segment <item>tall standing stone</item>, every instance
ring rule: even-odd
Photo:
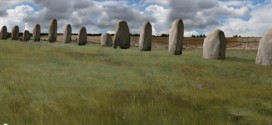
[[[68,24],[65,29],[63,36],[63,42],[66,43],[71,43],[71,42],[72,28],[70,24]]]
[[[169,36],[169,46],[168,50],[171,54],[176,55],[181,55],[182,53],[183,45],[184,29],[184,25],[182,20],[180,19],[175,20],[172,24],[171,31],[170,29]]]
[[[271,29],[267,31],[263,37],[263,38],[260,39],[258,51],[256,59],[256,64],[261,65],[268,66],[272,66],[272,29]]]
[[[25,41],[29,41],[30,39],[30,34],[28,30],[25,30],[23,35],[23,39],[21,40]]]
[[[82,27],[79,32],[78,37],[78,44],[79,46],[86,45],[87,41],[87,31],[85,27]]]
[[[106,33],[105,33],[101,35],[101,46],[110,47],[112,47],[112,38],[110,34]]]
[[[217,29],[209,33],[205,39],[203,45],[203,58],[210,59],[225,59],[226,43],[226,39],[223,31]]]
[[[41,29],[39,24],[36,24],[36,25],[33,30],[33,41],[39,42],[40,40],[40,35]]]
[[[142,29],[140,34],[139,45],[140,51],[151,51],[152,47],[152,24],[151,26],[150,22],[146,22],[148,23],[145,23]]]
[[[127,22],[123,21],[121,21],[117,24],[114,38],[114,48],[117,48],[118,46],[122,49],[126,49],[130,48],[130,33],[129,28]]]
[[[52,43],[56,41],[57,39],[57,21],[58,20],[54,19],[50,21],[48,35],[48,41]]]
[[[2,40],[6,40],[8,36],[7,29],[6,25],[5,27],[4,25],[1,29],[0,37]]]
[[[12,40],[18,40],[19,38],[19,27],[18,26],[14,26],[12,30],[11,36],[12,38]]]

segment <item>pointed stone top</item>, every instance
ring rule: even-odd
[[[223,31],[219,29],[217,29],[214,31],[221,32]]]
[[[183,22],[183,21],[180,17],[178,20],[177,18],[174,22],[178,21],[179,22]]]
[[[86,28],[84,26],[79,29],[81,30],[86,30]]]
[[[117,23],[119,24],[127,24],[127,22],[123,20],[122,20]]]
[[[181,19],[177,19],[172,23],[172,27],[175,27],[179,25],[184,25],[183,22],[183,20]]]
[[[151,23],[149,21],[144,24],[146,25],[151,25]]]
[[[71,29],[72,29],[72,27],[69,23],[68,25],[67,23],[66,28]]]

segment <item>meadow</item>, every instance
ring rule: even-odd
[[[69,44],[41,42],[40,43],[5,40],[0,40],[0,124],[8,123],[10,125],[131,125],[272,125],[272,68],[255,65],[256,50],[227,49],[227,60],[206,60],[201,58],[202,54],[202,48],[185,48],[182,56],[169,55],[166,48],[154,48],[152,52],[140,52],[137,47],[126,50],[100,47],[97,43],[79,47],[74,43]]]

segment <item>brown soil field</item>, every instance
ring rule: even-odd
[[[227,37],[227,48],[232,49],[257,49],[259,43],[260,37],[241,37],[239,38]],[[204,38],[197,38],[185,37],[184,40],[184,48],[202,48]],[[152,41],[153,45],[153,48],[167,48],[168,46],[168,37],[153,37]],[[88,43],[99,44],[100,44],[100,37],[98,36],[88,36]],[[138,47],[138,43],[139,37],[137,36],[131,36],[131,45],[134,47]],[[58,35],[57,41],[61,42],[63,38],[62,35]],[[72,36],[72,41],[75,42],[76,42],[77,38],[76,34]],[[41,39],[45,41],[47,40],[47,36],[42,36]]]

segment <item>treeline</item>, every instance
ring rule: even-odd
[[[194,34],[190,37],[195,38],[206,38],[206,35],[205,34],[199,35],[194,35]],[[160,35],[153,35],[153,37],[169,37],[169,34],[162,34]],[[87,36],[101,36],[102,34],[103,33],[99,33],[95,34],[87,34]],[[240,38],[243,36],[239,35],[233,35],[233,38]],[[47,33],[42,33],[39,35],[43,36],[47,36],[49,34]],[[140,34],[129,34],[132,36],[140,36]],[[63,35],[63,33],[57,33],[57,35]],[[72,35],[79,35],[76,33],[72,33]],[[8,33],[9,38],[11,35],[11,33]],[[19,33],[20,36],[24,35],[22,34],[24,33]],[[111,34],[109,35],[114,36],[114,34]],[[31,34],[30,34],[31,36],[33,35]]]
[[[235,35],[232,37],[237,38],[241,38],[243,36],[239,35]]]
[[[195,38],[206,38],[206,35],[204,34],[198,35],[194,35],[194,34],[190,37]]]

